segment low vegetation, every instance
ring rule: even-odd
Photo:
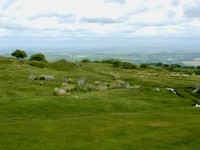
[[[45,60],[45,56],[41,53],[39,53],[35,54],[31,55],[30,61],[31,60],[44,61]]]
[[[145,63],[137,66],[131,63],[123,62],[117,59],[119,66],[112,65],[116,61],[112,59],[95,62],[72,62],[62,59],[55,62],[22,60],[14,58],[0,57],[0,143],[0,149],[10,150],[61,149],[163,149],[199,149],[199,136],[200,108],[192,106],[200,102],[200,92],[194,92],[200,82],[199,75],[195,72],[199,69],[190,68],[178,69],[176,66],[172,71],[161,66],[153,66]],[[175,89],[175,93],[169,89]],[[55,80],[47,80],[51,78]]]

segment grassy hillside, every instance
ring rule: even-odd
[[[199,94],[191,94],[196,84],[200,83],[198,77],[193,74],[186,78],[182,78],[183,72],[176,73],[170,72],[163,69],[137,69],[133,70],[129,69],[115,68],[111,64],[93,63],[73,63],[63,60],[55,62],[38,62],[22,61],[10,58],[0,57],[0,150],[25,150],[46,149],[50,150],[59,149],[79,149],[83,150],[94,149],[114,149],[181,149],[198,149],[200,145],[199,140],[200,130],[199,126],[200,118],[200,108],[196,108],[192,106],[194,99],[200,103]],[[61,78],[70,79],[75,82],[67,84],[75,88],[63,96],[57,96],[53,94],[54,88],[63,88]],[[33,74],[39,78],[42,75],[50,75],[55,77],[55,81],[35,80],[28,79],[29,74]],[[129,89],[117,87],[114,88],[110,86],[116,85],[119,80],[132,85]],[[81,78],[86,78],[86,85],[78,85],[77,80]],[[181,97],[166,89],[168,87],[175,88]],[[104,82],[104,88],[96,88],[100,85],[98,81]],[[90,84],[94,88],[87,88]],[[160,91],[154,89],[159,87]],[[142,87],[138,89],[138,84]]]

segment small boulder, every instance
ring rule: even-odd
[[[35,75],[31,74],[28,76],[28,78],[33,80],[37,78]]]

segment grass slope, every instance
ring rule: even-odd
[[[199,126],[200,118],[200,110],[192,106],[193,103],[191,99],[199,101],[199,94],[192,94],[195,85],[200,82],[196,77],[182,78],[166,77],[171,73],[164,70],[124,70],[120,68],[114,68],[108,64],[92,63],[81,64],[82,66],[62,60],[54,63],[44,62],[42,69],[41,64],[31,64],[27,61],[20,61],[15,59],[0,57],[0,150],[17,150],[46,149],[50,150],[59,149],[79,149],[83,150],[94,149],[100,150],[105,149],[178,149],[198,149],[200,145],[199,140],[200,130]],[[85,92],[77,90],[70,92],[70,96],[57,96],[53,95],[53,88],[62,86],[61,77],[70,78],[76,81],[80,78],[85,77],[88,83],[92,84],[96,81],[113,82],[112,75],[120,76],[122,80],[128,82],[132,85],[141,85],[143,89],[115,89],[100,91],[89,91]],[[32,80],[27,77],[32,73],[37,76],[43,75],[51,75],[55,77],[56,81],[43,81],[43,85],[40,87],[40,80]],[[170,91],[166,90],[166,87],[171,87],[177,90],[183,97],[178,96]],[[153,90],[155,88],[160,88],[160,92]]]

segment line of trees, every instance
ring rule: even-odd
[[[137,67],[137,65],[133,64],[130,62],[122,62],[121,60],[117,59],[104,59],[100,61],[96,60],[92,62],[97,63],[103,63],[112,64],[114,68],[115,67],[123,67],[125,69],[136,69]],[[176,68],[182,67],[181,65],[177,64],[165,64],[162,62],[159,62],[155,63],[144,63],[140,64],[139,68],[150,68],[150,66],[158,66],[169,69],[171,71],[173,71],[175,67]],[[16,57],[18,59],[23,59],[27,57],[27,53],[26,52],[22,50],[17,49],[11,53],[11,56]],[[45,56],[41,53],[37,53],[32,55],[31,54],[30,60],[33,61],[33,60],[40,61],[45,61]],[[86,58],[80,61],[84,63],[91,62],[89,59]],[[196,68],[193,66],[182,66],[185,68]],[[197,66],[197,69],[200,69],[200,66]]]
[[[11,56],[16,57],[18,59],[23,59],[27,57],[27,53],[25,51],[17,49],[18,50],[13,51],[11,54]],[[45,56],[41,53],[37,53],[32,55],[31,54],[30,60],[43,61],[45,60]]]
[[[117,59],[104,59],[100,61],[96,60],[92,62],[96,63],[103,63],[112,64],[114,68],[115,67],[123,67],[125,69],[136,69],[137,67],[138,66],[129,62],[122,62],[121,60]],[[81,62],[86,63],[91,62],[89,59],[85,58],[86,59],[81,60]]]

